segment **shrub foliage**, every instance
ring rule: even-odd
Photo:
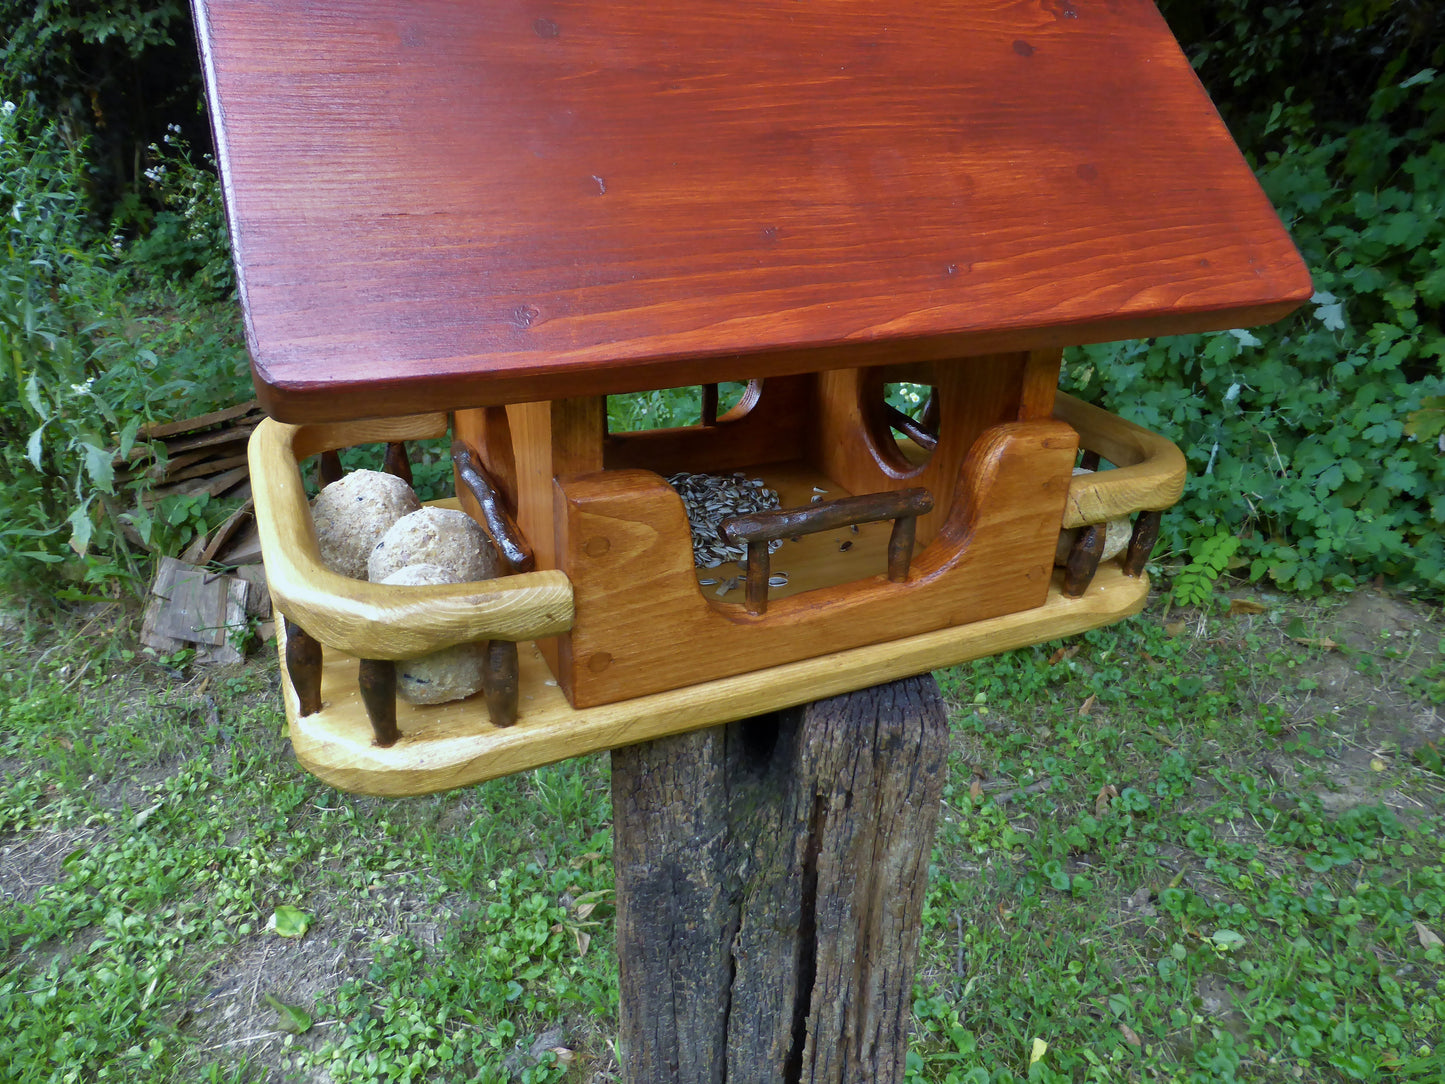
[[[1235,536],[1241,543],[1231,562],[1237,570],[1297,591],[1348,585],[1380,574],[1402,586],[1438,593],[1445,585],[1445,340],[1440,315],[1445,296],[1445,90],[1445,47],[1426,52],[1430,40],[1413,5],[1381,3],[1256,6],[1235,0],[1205,6],[1214,23],[1183,22],[1203,35],[1192,54],[1310,268],[1317,291],[1311,304],[1290,319],[1266,328],[1092,346],[1069,352],[1066,386],[1178,441],[1191,462],[1185,499],[1166,521],[1166,536],[1179,551],[1214,535]],[[1341,93],[1340,76],[1368,80]]]

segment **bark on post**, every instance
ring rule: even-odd
[[[777,714],[613,751],[623,1077],[633,1084],[898,1084],[903,1078],[919,926],[940,794],[946,771],[947,727],[941,700],[931,676],[893,682]]]

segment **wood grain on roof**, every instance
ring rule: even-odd
[[[870,0],[326,0],[197,0],[198,20],[258,389],[271,414],[287,420],[322,420],[539,399],[1250,324],[1279,318],[1311,293],[1305,267],[1153,5],[1147,0],[954,0],[908,5]]]

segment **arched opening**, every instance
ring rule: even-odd
[[[750,388],[759,382],[730,382],[661,389],[607,396],[606,409],[607,433],[621,433],[702,426],[714,424],[721,420],[735,420],[732,416],[749,396]]]
[[[913,382],[884,382],[883,387],[883,420],[899,453],[913,467],[922,467],[938,444],[938,412],[934,386]]]

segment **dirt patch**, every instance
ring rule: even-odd
[[[326,1070],[297,1069],[305,1052],[319,1049],[326,1041],[333,1022],[317,1019],[309,1032],[293,1037],[287,1033],[281,1013],[267,1000],[267,996],[316,1018],[316,1001],[350,980],[365,980],[377,943],[402,935],[433,952],[458,910],[447,901],[435,902],[407,890],[381,891],[355,899],[339,895],[326,899],[309,898],[305,908],[317,917],[304,937],[292,940],[264,930],[253,933],[209,969],[200,982],[200,990],[182,1015],[182,1029],[204,1040],[197,1051],[204,1057],[225,1061],[247,1059],[251,1082],[330,1081]]]
[[[364,976],[371,959],[367,937],[360,930],[329,919],[314,925],[302,939],[286,939],[266,931],[256,932],[236,946],[231,955],[212,966],[199,983],[202,991],[181,1015],[180,1027],[204,1040],[197,1052],[204,1058],[225,1061],[246,1059],[253,1074],[247,1079],[268,1084],[297,1079],[291,1069],[293,1046],[314,1049],[325,1041],[326,1022],[295,1038],[284,1029],[281,1013],[269,1003],[268,997],[313,1015],[316,999],[349,978]],[[316,1080],[330,1079],[324,1072]]]
[[[124,772],[119,772],[102,781],[98,780],[86,791],[101,808],[113,813],[119,813],[126,810],[137,813],[155,804],[157,786],[176,773],[185,762],[185,757],[175,756],[146,765],[126,766]]]
[[[1417,633],[1433,625],[1439,635],[1438,610],[1379,591],[1365,590],[1353,594],[1335,616],[1336,639],[1355,651],[1377,653],[1393,649],[1406,655]],[[1433,653],[1433,643],[1421,655]]]
[[[78,849],[92,845],[103,832],[98,828],[29,831],[22,835],[13,835],[0,842],[0,898],[21,905],[33,902],[40,889],[58,881],[64,860]]]
[[[1285,697],[1291,715],[1302,724],[1314,723],[1326,738],[1332,735],[1342,747],[1335,756],[1350,767],[1351,749],[1365,760],[1409,751],[1428,741],[1438,741],[1445,730],[1445,715],[1423,697],[1415,679],[1442,661],[1438,646],[1445,629],[1439,608],[1372,590],[1358,592],[1303,635],[1289,637],[1306,652],[1294,672],[1302,680],[1300,693]]]

